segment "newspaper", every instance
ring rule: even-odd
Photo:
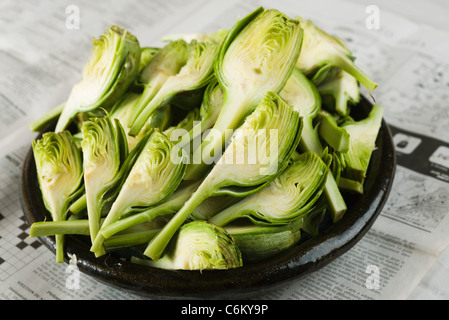
[[[167,34],[208,32],[231,27],[235,21],[260,6],[277,8],[290,16],[302,16],[313,21],[321,27],[345,40],[357,58],[357,64],[379,84],[373,95],[377,103],[385,106],[385,119],[391,127],[397,152],[398,167],[391,194],[383,211],[371,229],[352,249],[318,271],[269,292],[254,296],[255,299],[289,300],[330,299],[449,299],[448,278],[449,253],[446,249],[449,242],[449,110],[446,104],[449,90],[449,33],[416,23],[376,5],[363,5],[355,1],[236,1],[185,0],[119,1],[1,1],[0,6],[0,29],[4,31],[0,37],[0,300],[109,299],[147,299],[142,296],[109,286],[85,274],[80,275],[79,286],[73,287],[71,265],[54,263],[54,255],[35,238],[28,238],[29,228],[20,207],[20,184],[22,163],[36,133],[29,131],[29,123],[65,100],[73,84],[79,80],[82,67],[90,54],[92,37],[102,34],[108,25],[117,24],[132,31],[144,46],[161,46],[161,37]]]

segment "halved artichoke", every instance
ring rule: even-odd
[[[37,140],[33,140],[32,146],[37,172],[37,176],[44,204],[46,208],[50,213],[53,221],[62,221],[66,219],[67,215],[68,207],[71,201],[76,198],[83,189],[82,187],[83,169],[81,152],[73,140],[71,133],[68,131],[63,131],[58,133],[52,132],[47,132],[43,134],[41,138]],[[56,262],[64,262],[64,239],[63,235],[56,235]]]
[[[128,155],[128,148],[124,134],[120,125],[117,121],[115,125],[108,116],[101,118],[94,118],[84,122],[81,131],[83,136],[81,143],[83,159],[84,181],[87,209],[90,231],[91,240],[94,241],[100,227],[101,214],[105,199],[105,193],[117,182],[122,160]]]
[[[373,81],[361,70],[355,65],[353,57],[350,50],[338,39],[330,35],[318,27],[310,20],[301,22],[304,29],[304,38],[300,56],[295,66],[307,76],[313,79],[313,82],[318,85],[324,80],[332,68],[336,67],[350,74],[369,90],[374,90],[378,85]]]
[[[140,46],[136,37],[127,31],[115,26],[111,26],[100,38],[94,40],[93,52],[88,63],[84,67],[82,75],[82,80],[73,87],[56,125],[55,132],[63,131],[77,114],[94,110],[100,107],[107,109],[111,107],[134,82],[139,71],[140,59]]]
[[[148,138],[142,141],[145,145],[137,158],[125,180],[102,225],[100,231],[105,227],[119,219],[140,210],[138,208],[147,208],[159,204],[167,198],[177,189],[183,178],[185,171],[185,161],[182,160],[183,155],[177,150],[173,148],[173,145],[165,135],[157,131],[151,131]],[[97,255],[105,254],[102,245],[104,238],[99,232],[90,250]]]
[[[315,153],[310,151],[301,154],[278,176],[266,187],[258,192],[248,196],[209,219],[209,222],[219,226],[224,226],[235,220],[243,217],[251,219],[255,223],[282,224],[286,224],[304,216],[311,210],[323,191],[328,172],[327,164]]]
[[[183,225],[163,256],[157,261],[135,258],[132,261],[154,267],[172,270],[207,270],[216,269],[223,270],[240,267],[243,265],[241,253],[233,238],[222,228],[213,225],[205,221],[195,220]]]
[[[203,141],[200,147],[195,152],[192,158],[202,160],[198,162],[195,161],[187,167],[186,179],[194,180],[202,177],[208,169],[210,155],[207,151],[214,150],[222,150],[227,143],[226,130],[233,130],[242,124],[246,116],[251,113],[260,102],[268,91],[279,93],[290,75],[299,56],[302,40],[302,29],[299,21],[289,18],[284,14],[274,9],[258,8],[238,22],[232,28],[221,46],[220,52],[215,63],[215,73],[224,95],[222,108],[213,129],[217,134]]]

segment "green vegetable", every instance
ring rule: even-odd
[[[88,63],[84,67],[81,81],[76,84],[72,89],[65,106],[58,120],[55,130],[55,132],[59,132],[65,129],[75,116],[80,113],[91,111],[100,107],[104,108],[108,108],[114,104],[129,87],[133,84],[139,70],[140,56],[140,46],[136,37],[127,31],[116,26],[112,26],[98,39],[94,40],[93,52]]]
[[[375,143],[381,126],[383,113],[383,107],[379,105],[374,104],[367,118],[357,121],[349,121],[341,125],[342,128],[348,132],[350,138],[349,141],[349,150],[344,153],[337,153],[341,162],[343,167],[342,176],[343,177],[356,181],[363,184],[372,154],[375,149]]]
[[[70,205],[68,209],[71,217],[73,215],[80,216],[81,216],[85,214],[87,217],[87,204],[86,195],[84,192],[80,197],[74,200]]]
[[[147,227],[142,224],[135,227],[128,229],[123,232],[109,238],[104,241],[104,245],[107,251],[111,251],[124,248],[134,248],[138,246],[144,245],[150,241],[160,230],[160,228],[156,228],[152,226]]]
[[[120,173],[117,174],[115,183],[110,183],[113,185],[118,185],[122,178],[126,176],[136,159],[136,155],[139,154],[145,143],[146,139],[151,131],[150,130],[144,135],[140,135],[137,137],[131,137],[127,135],[120,122],[126,123],[127,111],[128,110],[127,105],[130,103],[125,103],[131,93],[127,93],[124,97],[123,101],[114,106],[109,116],[103,114],[103,117],[109,117],[110,119],[114,119],[117,129],[117,137],[121,140],[120,145],[122,146],[120,149],[120,162],[121,164]],[[86,195],[85,193],[73,201],[69,208],[70,213],[75,216],[82,216],[85,212],[87,215],[87,204]],[[157,127],[162,128],[166,125],[167,120],[165,118],[168,113],[167,110],[162,109],[158,112],[149,120],[149,128]],[[107,197],[103,198],[103,204],[102,217],[104,214],[105,210],[110,209],[110,202],[114,200],[118,191],[114,191],[108,190]],[[81,137],[79,143],[81,147],[82,141],[82,132],[79,133]],[[126,148],[125,139],[127,140],[128,148]]]
[[[178,148],[180,148],[180,147],[177,143],[178,129],[182,133],[188,132],[193,129],[193,128],[198,121],[199,123],[200,117],[200,109],[196,108],[187,113],[187,114],[180,122],[175,125],[169,127],[162,132],[173,142],[176,143]]]
[[[268,184],[286,168],[291,157],[299,142],[302,126],[300,115],[290,107],[276,93],[268,92],[254,112],[246,118],[245,122],[236,131],[224,153],[204,179],[198,188],[184,205],[153,240],[149,244],[144,254],[154,260],[159,258],[170,239],[201,202],[210,197],[227,194],[239,197],[243,197],[256,192]]]
[[[157,131],[151,131],[145,145],[131,169],[108,213],[100,230],[121,218],[131,214],[136,211],[138,207],[147,207],[154,206],[162,202],[176,190],[181,182],[185,171],[185,166],[183,156],[179,150],[175,149],[172,144],[165,135]],[[99,232],[92,245],[91,250],[98,256],[104,253],[102,246],[104,238]]]
[[[142,71],[149,63],[160,49],[161,48],[147,47],[143,47],[142,49],[141,47],[141,52],[139,68],[139,75]]]
[[[140,224],[151,221],[157,217],[176,213],[190,197],[199,185],[199,182],[195,182],[181,185],[174,193],[159,205],[151,207],[148,209],[118,220],[101,229],[102,236],[106,239],[116,234],[117,233],[134,226]]]
[[[136,114],[133,118],[129,135],[136,136],[141,130],[147,120],[156,109],[178,94],[195,91],[206,86],[210,81],[213,76],[213,66],[219,47],[216,43],[210,41],[204,42],[200,42],[194,41],[188,44],[181,40],[182,41],[171,42],[166,46],[174,46],[177,44],[183,49],[180,54],[177,50],[167,57],[173,55],[180,60],[170,61],[172,69],[168,68],[167,74],[162,84],[158,87],[158,81],[153,90],[151,86],[153,82],[151,80],[146,84],[146,88],[150,87],[147,91],[152,91],[147,95],[144,90],[144,99],[136,108]],[[162,48],[149,64],[142,72],[142,78],[148,69],[155,68],[161,68],[158,55],[164,53],[164,48]],[[150,76],[155,77],[158,73]],[[161,70],[165,72],[165,67]],[[147,99],[148,95],[152,98]],[[184,43],[184,46],[180,45]]]
[[[322,82],[326,77],[331,69],[337,67],[351,75],[369,90],[374,90],[378,85],[373,81],[355,65],[351,52],[342,42],[328,34],[319,28],[309,20],[302,22],[304,33],[304,38],[300,56],[295,66],[302,71],[307,76],[312,78],[314,83],[318,84]]]
[[[303,224],[303,219],[300,218],[286,225],[262,225],[248,224],[228,225],[224,228],[234,239],[236,244],[242,253],[243,263],[255,263],[273,256],[282,252],[299,242],[301,238],[301,227]]]
[[[327,95],[331,96],[334,102],[333,108],[334,108],[336,113],[342,116],[348,116],[350,111],[350,105],[356,105],[360,100],[360,90],[358,81],[354,77],[348,73],[342,70],[338,70],[336,75],[330,79],[322,83],[317,87],[321,95]]]
[[[324,192],[316,202],[314,206],[310,212],[302,218],[303,222],[301,229],[307,233],[312,236],[316,236],[319,234],[319,230],[320,226],[326,215],[329,210],[329,205],[328,194]],[[323,161],[329,166],[328,178],[331,174],[337,186],[340,181],[341,165],[338,158],[333,154],[329,154],[327,147],[322,156]],[[326,180],[325,190],[326,191],[327,182]],[[335,219],[334,214],[331,218]],[[293,158],[296,159],[297,157]]]
[[[183,40],[170,43],[160,49],[142,70],[137,78],[137,84],[143,87],[143,91],[141,95],[129,117],[127,127],[131,128],[136,119],[162,87],[169,77],[176,75],[186,63],[188,58],[188,44]]]
[[[350,192],[359,194],[363,194],[364,190],[363,181],[362,182],[343,177],[341,177],[338,183],[338,187],[343,190],[347,192]]]
[[[129,120],[135,108],[141,97],[141,93],[127,91],[121,98],[111,109],[109,114],[112,119],[118,119],[125,132],[128,143],[129,150],[133,150],[141,139],[152,129],[157,129],[161,131],[166,130],[172,120],[171,109],[171,105],[166,105],[156,110],[150,117],[141,131],[137,136],[130,136],[129,134],[130,127],[128,126]]]
[[[316,207],[303,218],[302,231],[307,233],[313,237],[318,235],[320,226],[325,217],[326,213],[326,199],[322,196],[317,202]]]
[[[65,235],[70,234],[77,235],[81,235],[90,236],[90,224],[88,219],[81,219],[79,220],[73,220],[51,221],[46,221],[36,222],[31,225],[29,237],[40,237],[44,236]]]
[[[346,153],[349,149],[349,141],[350,137],[347,131],[343,128],[338,125],[337,121],[333,115],[323,110],[320,114],[319,135],[326,141],[326,143],[330,146],[336,151]]]
[[[298,20],[289,19],[286,15],[274,9],[268,9],[258,8],[235,24],[221,46],[219,54],[215,63],[215,73],[224,95],[222,109],[212,129],[217,133],[204,140],[193,156],[194,161],[188,167],[185,179],[193,180],[201,178],[207,170],[212,158],[217,155],[209,153],[214,150],[222,150],[227,143],[226,134],[227,129],[235,129],[242,124],[246,116],[251,113],[260,102],[268,91],[278,93],[282,88],[290,75],[299,56],[302,39],[302,30]]]
[[[258,192],[248,196],[242,200],[210,218],[209,222],[219,226],[224,226],[237,219],[244,217],[251,219],[255,223],[285,224],[302,217],[310,211],[320,196],[323,190],[328,170],[327,166],[317,154],[313,152],[306,152],[301,154],[278,176],[266,187]]]
[[[200,119],[194,119],[198,120],[193,127],[188,133],[184,133],[177,141],[177,146],[184,149],[189,154],[193,153],[201,143],[201,138],[203,133],[214,125],[219,115],[223,101],[223,93],[215,78],[214,78],[207,87],[205,91],[199,113]]]
[[[160,228],[157,223],[144,223],[131,227],[124,231],[116,235],[105,240],[104,243],[106,250],[110,251],[122,248],[133,247],[148,243],[160,230]],[[50,221],[34,222],[30,228],[30,237],[36,237],[62,235],[74,235],[89,236],[90,234],[88,219],[79,219],[78,220]]]
[[[303,128],[302,135],[299,146],[304,151],[313,151],[319,155],[323,153],[324,150],[314,126],[314,120],[321,109],[321,97],[315,85],[298,69],[294,68],[293,72],[280,93],[280,96],[299,113],[303,119]]]
[[[165,253],[159,260],[155,261],[147,259],[133,258],[133,262],[159,268],[174,270],[206,270],[217,269],[224,270],[234,268],[242,267],[242,259],[241,252],[231,236],[223,229],[201,220],[196,220],[183,225]]]
[[[59,133],[50,132],[44,133],[40,139],[34,140],[32,146],[36,167],[38,180],[44,204],[46,208],[50,213],[53,221],[62,221],[66,219],[67,215],[68,207],[71,201],[79,195],[83,174],[82,159],[80,151],[73,141],[72,135],[67,131],[63,131]],[[63,235],[56,235],[55,239],[56,243],[56,262],[64,262],[64,239]]]
[[[91,240],[94,241],[100,227],[101,212],[103,208],[105,193],[116,183],[122,160],[128,155],[128,149],[125,137],[120,125],[117,121],[115,126],[110,118],[107,116],[102,118],[95,118],[88,121],[84,122],[81,130],[83,137],[81,143],[83,158],[84,180],[88,218],[89,219]]]
[[[208,198],[203,201],[196,207],[192,213],[192,218],[200,220],[207,220],[216,214],[222,211],[228,207],[241,200],[241,198],[230,195],[219,195],[221,196],[216,196]]]
[[[286,84],[280,94],[285,101],[292,106],[295,110],[299,112],[303,119],[303,129],[299,147],[303,151],[311,151],[320,156],[325,152],[317,130],[314,125],[316,119],[321,110],[321,99],[318,91],[315,86],[299,69],[295,68]],[[335,221],[339,220],[347,210],[347,206],[333,174],[328,174],[324,191],[329,205],[329,209]]]

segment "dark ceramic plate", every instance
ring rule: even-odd
[[[324,266],[347,251],[357,243],[370,228],[380,213],[387,199],[394,178],[396,159],[391,134],[384,120],[377,139],[377,148],[373,153],[365,184],[365,194],[357,196],[347,196],[348,211],[340,221],[335,224],[322,224],[320,235],[303,241],[276,256],[256,264],[249,264],[239,268],[230,270],[190,271],[170,271],[132,264],[116,254],[112,254],[97,258],[89,251],[90,245],[88,237],[78,236],[66,236],[66,262],[75,254],[81,271],[107,284],[149,297],[225,299],[229,298],[250,297],[283,284],[288,281],[304,276]],[[37,180],[32,150],[30,149],[24,163],[22,181],[22,192],[21,205],[29,223],[50,219],[43,204]],[[364,98],[356,109],[361,111],[361,116],[367,115],[372,105]],[[54,237],[41,237],[40,239],[50,250],[55,251]]]

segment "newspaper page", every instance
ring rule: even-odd
[[[0,5],[0,28],[5,31],[0,38],[0,300],[111,299],[147,299],[137,294],[109,286],[85,274],[80,274],[80,286],[73,288],[70,281],[72,273],[71,265],[54,263],[54,255],[35,238],[28,238],[29,227],[20,206],[20,184],[22,164],[36,134],[29,130],[29,123],[65,100],[73,84],[77,82],[91,49],[91,38],[102,34],[107,26],[117,24],[132,31],[144,46],[161,46],[161,37],[168,34],[208,32],[231,27],[235,21],[260,6],[277,8],[290,16],[300,16],[312,20],[323,29],[344,39],[357,58],[357,64],[379,84],[373,95],[377,103],[385,106],[385,119],[391,127],[397,152],[398,167],[390,197],[383,211],[369,232],[349,251],[321,269],[300,279],[288,283],[278,289],[256,295],[255,299],[306,300],[311,299],[393,299],[448,298],[447,269],[449,258],[447,251],[449,220],[449,110],[445,104],[449,90],[449,59],[446,53],[449,48],[449,34],[409,20],[380,6],[353,1],[292,1],[210,1],[206,0],[184,1],[178,0],[126,1],[2,1]]]

